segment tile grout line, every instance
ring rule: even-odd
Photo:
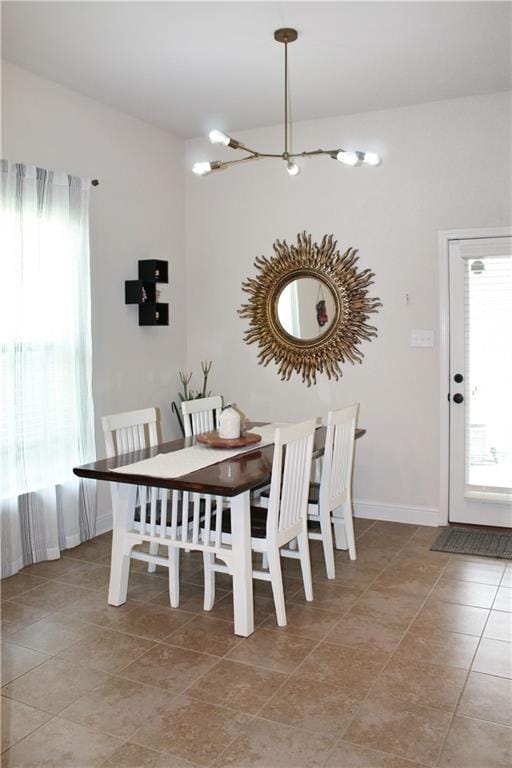
[[[288,674],[283,682],[251,718],[250,722],[253,722],[255,718],[262,719],[266,719],[259,717],[261,713],[289,681],[292,676],[299,670],[306,660],[316,649],[331,630],[333,628],[330,628],[315,645],[298,666]],[[214,760],[220,760],[238,737],[237,736],[224,748]],[[332,753],[336,747],[337,739],[333,736],[333,748],[327,753],[325,764],[329,760]],[[292,728],[294,728],[287,723],[282,723],[279,721],[268,721]],[[372,523],[367,530],[368,530],[376,523]],[[329,734],[325,734],[324,735],[329,736]],[[369,589],[370,585],[366,588]]]
[[[0,749],[0,754],[4,754],[16,745],[32,734],[55,717],[54,714],[35,706],[31,704],[30,705],[20,701],[7,696],[1,692],[0,699],[5,699],[9,701],[12,701],[16,704],[21,704],[36,710],[48,716],[48,720],[47,720],[39,725],[10,746],[4,749]]]
[[[256,715],[247,715],[249,722],[255,719],[253,718],[260,716],[261,718],[261,713],[263,710],[273,698],[289,680],[301,667],[309,657],[315,650],[321,642],[325,641],[325,639],[332,629],[340,623],[346,615],[359,600],[371,589],[375,582],[384,571],[388,568],[391,563],[395,562],[399,555],[403,552],[407,545],[414,541],[415,538],[420,529],[418,527],[417,530],[413,533],[408,541],[403,543],[403,545],[396,551],[391,560],[390,563],[385,566],[377,572],[372,580],[366,587],[361,594],[355,601],[352,606],[349,607],[335,623],[318,641],[313,648],[296,668],[288,673],[286,678],[281,685],[257,711]],[[433,591],[445,574],[450,562],[457,562],[457,559],[449,559],[442,568],[433,585],[430,590],[426,595],[424,599],[417,612],[409,624],[407,628],[402,636],[400,641],[397,647],[399,646],[405,634],[409,629],[411,625],[415,619],[417,615],[424,605],[427,599],[431,596]],[[166,639],[176,631],[179,631],[180,627],[175,630],[165,637],[159,640],[156,640],[152,638],[146,638],[143,636],[132,635],[127,632],[123,632],[112,627],[107,627],[108,630],[133,637],[139,637],[148,640],[153,643],[153,647],[141,653],[141,656],[150,651],[158,644],[171,645],[178,648],[184,648],[184,646],[175,646],[172,643],[166,642]],[[216,654],[217,663],[206,672],[201,675],[196,680],[192,682],[185,688],[183,692],[179,693],[175,692],[170,692],[174,695],[185,695],[186,691],[193,685],[197,682],[212,669],[216,668],[217,665],[229,654],[232,649],[230,647],[223,655],[219,657]],[[269,620],[272,614],[270,614],[264,618],[260,624],[258,624],[258,628],[263,628],[270,632],[278,632],[280,628],[264,627],[265,622]],[[476,653],[480,645],[480,643],[483,638],[483,633],[484,631],[490,616],[491,607],[488,614],[485,625],[481,632],[477,646],[474,654],[472,658],[472,663],[473,663]],[[452,718],[451,723],[453,720],[456,715],[457,708],[460,702],[460,699],[464,692],[468,677],[472,669],[468,669],[466,677],[466,682],[462,690],[458,700],[457,706],[452,714]],[[35,622],[33,622],[34,624],[47,619],[52,616],[58,614],[62,611],[64,611],[66,606],[52,614],[42,617]],[[191,612],[190,618],[181,626],[184,627],[191,623],[195,616],[201,616],[201,613]],[[382,669],[378,674],[378,679],[387,667],[396,652],[397,648],[396,648],[391,654],[390,659],[386,663]],[[122,677],[121,672],[127,667],[123,667],[117,672],[111,673],[109,672],[104,674],[115,677]],[[22,675],[13,679],[18,679],[25,674],[29,674],[33,670],[45,663],[49,659],[45,659],[41,664],[37,665]],[[363,538],[364,534],[376,526],[376,522],[373,522],[361,535],[359,538]],[[54,717],[59,717],[61,714],[48,713],[44,713],[50,715],[50,720]],[[153,603],[150,601],[141,601],[139,605],[150,605]],[[256,667],[263,669],[268,669],[268,668],[257,665],[248,664],[248,666]],[[98,625],[91,622],[83,622],[92,626],[98,626],[104,628],[102,625]],[[343,736],[341,736],[336,740],[335,738],[335,745],[333,748],[342,740]],[[500,586],[505,576],[506,570],[505,569],[502,574],[500,581]],[[219,706],[227,711],[233,711],[232,709],[224,707],[221,705],[212,705],[215,706]],[[226,751],[227,747],[214,759],[215,760],[220,758],[222,754]],[[82,588],[85,589],[95,591],[99,591],[94,586],[89,588]],[[280,723],[280,721],[275,721],[262,717],[261,719],[267,720],[269,722],[275,722]],[[8,602],[15,602],[17,597],[16,595],[14,598],[10,598]],[[60,658],[55,654],[51,654],[48,658]],[[62,583],[57,580],[45,579],[49,582],[53,582]],[[364,702],[368,695],[373,688],[373,684],[365,697]],[[291,728],[295,727],[285,723],[281,723],[281,724]],[[296,593],[293,593],[292,598],[302,590],[298,589]],[[236,647],[239,643],[243,642],[243,638],[240,638],[239,642],[233,647]],[[233,740],[229,743],[232,744],[239,736],[235,736]],[[445,741],[441,749],[440,755],[438,759],[439,761]],[[326,759],[328,760],[331,753],[332,755],[332,749]],[[31,591],[38,587],[34,587],[26,591]],[[232,660],[238,663],[245,663],[237,660]],[[497,591],[496,595],[493,601],[493,606],[497,596]],[[189,697],[199,701],[203,701],[200,699],[195,699],[195,697]],[[157,753],[160,754],[176,754],[174,753]],[[130,661],[126,666],[128,666],[134,662]],[[213,654],[208,654],[207,651],[205,655],[213,656]],[[200,653],[204,653],[206,652],[196,651],[194,652]],[[451,725],[450,726],[446,734],[448,735]],[[228,621],[223,619],[216,619],[223,621]],[[138,683],[142,685],[146,685],[148,684],[142,683]],[[347,727],[348,728],[350,724],[354,718],[352,719]],[[222,597],[227,598],[227,594]],[[157,688],[159,686],[149,686]],[[478,720],[478,718],[468,718],[473,719]],[[15,645],[17,644],[14,640],[13,643]],[[187,649],[193,651],[195,649]],[[128,680],[130,678],[122,678]],[[41,578],[44,580],[44,577],[38,577]],[[134,661],[141,657],[137,656],[138,657]],[[345,728],[344,733],[347,732]],[[487,722],[493,722],[492,720]],[[120,737],[114,737],[118,739]],[[8,636],[6,639],[9,640]],[[133,682],[138,682],[136,681],[130,681]],[[394,754],[392,753],[386,753],[389,754]]]
[[[272,697],[270,697],[269,700],[267,700],[257,712],[255,716],[259,715],[264,707],[267,705],[268,701],[270,701]],[[287,681],[294,673],[295,675],[296,670],[294,670],[288,674],[287,679],[287,680],[283,681],[283,683],[282,685],[286,684]],[[227,650],[222,657],[218,657],[218,661],[222,660],[230,651],[231,649]],[[123,677],[119,673],[123,671],[121,670],[120,669],[118,673],[108,673],[106,674],[113,674],[114,676],[118,676]],[[329,632],[331,630],[328,630],[325,636],[324,634],[321,639],[317,642],[321,642],[326,636]],[[201,679],[202,675],[198,678],[198,680],[192,682],[187,688],[194,684],[199,680]],[[438,579],[436,582],[442,577],[444,569],[443,570],[439,575]],[[367,590],[368,589],[370,589],[370,588],[373,583],[372,581],[368,586]],[[185,689],[185,690],[180,693],[184,695],[187,689]],[[176,695],[181,695],[177,693],[179,692],[173,692],[175,691],[171,692]],[[426,600],[430,594],[431,593],[428,593],[425,599]],[[52,716],[55,716],[54,713],[48,713]],[[431,590],[431,591],[434,589],[435,585],[434,585]],[[155,644],[159,642],[160,641],[155,641]],[[129,662],[128,666],[133,662]],[[194,698],[196,697],[190,697],[195,699],[193,700],[198,700]],[[379,577],[378,576],[377,574],[375,578]],[[187,625],[190,622],[186,622]],[[252,666],[257,666],[255,665],[249,665]],[[130,679],[128,678],[122,678],[125,679]],[[199,701],[202,701],[200,698]],[[242,663],[244,662],[240,662],[238,663]],[[218,706],[220,705],[216,705],[214,706]],[[263,620],[266,621],[267,619]],[[181,626],[185,626],[185,623],[184,625]],[[188,620],[191,621],[191,620],[192,619]],[[214,668],[213,666],[212,669]],[[208,673],[203,673],[206,674]],[[88,694],[83,694],[86,695]],[[270,721],[273,722],[275,721]],[[292,727],[294,726],[289,726]],[[175,631],[177,631],[176,629]],[[272,631],[271,629],[270,631]],[[178,645],[177,647],[179,647]],[[317,647],[316,645],[315,647]],[[311,652],[313,652],[312,650]],[[142,655],[144,655],[143,653]],[[139,656],[138,658],[140,658]],[[215,664],[214,666],[216,666]],[[123,667],[122,669],[124,669]],[[133,682],[132,680],[131,682]],[[155,687],[157,687],[156,685]],[[79,698],[81,698],[80,696]],[[116,738],[118,738],[117,736]],[[446,569],[446,566],[445,567]],[[375,582],[375,579],[374,580]],[[193,616],[192,617],[193,619]],[[305,662],[305,659],[304,660]],[[144,683],[143,684],[144,686]],[[277,691],[276,692],[277,694]]]
[[[67,704],[57,713],[52,713],[45,710],[39,710],[50,716],[48,722],[53,719],[57,718],[85,728],[93,733],[98,733],[103,735],[107,735],[123,742],[123,744],[116,746],[116,749],[127,743],[134,743],[143,748],[148,748],[144,745],[132,741],[143,726],[137,726],[132,734],[125,739],[117,735],[110,731],[106,731],[86,726],[69,717],[64,714],[65,710],[80,700],[90,695],[107,682],[103,681],[89,690],[80,695],[75,699]],[[121,679],[132,684],[135,687],[139,686],[143,688],[147,688],[167,694],[173,699],[186,695],[184,691],[171,690],[162,688],[157,685],[145,682],[135,680],[125,677],[120,673],[126,668],[122,668],[119,672],[103,672],[103,670],[97,670],[108,676],[109,679]],[[221,710],[231,714],[237,712],[236,709],[216,704],[212,704],[196,697],[187,695],[187,698],[201,704],[207,704]],[[187,762],[194,768],[197,764],[190,761],[173,752],[160,751],[153,748],[148,749],[152,749],[160,755],[171,755]],[[46,724],[46,722],[34,729],[37,730]],[[247,714],[248,718],[253,719],[254,715]],[[237,739],[239,734],[233,738]],[[128,666],[134,662],[129,662]],[[84,665],[83,669],[88,669]],[[134,661],[140,658],[139,656]],[[19,702],[23,704],[25,702]],[[14,701],[19,701],[14,699]]]
[[[402,641],[430,596],[444,573],[449,561],[446,564],[439,574],[436,580],[422,602],[418,610],[407,627],[395,649],[381,671],[379,673],[375,681],[372,685],[363,701],[358,709],[359,710],[365,702],[368,697],[377,684],[381,676],[386,670],[388,666],[392,661],[395,654],[397,652]],[[444,738],[440,747],[438,755],[434,765],[437,765],[441,757],[442,751],[450,730],[453,719],[453,713],[450,712],[437,707],[429,707],[443,712],[447,712],[452,716],[446,732],[445,738]],[[402,759],[413,759],[394,753],[387,753],[392,754]],[[466,670],[466,680],[469,675],[470,669]],[[426,705],[420,705],[416,704],[416,706],[425,706],[426,709]],[[346,730],[350,727],[351,723],[350,723]],[[458,699],[456,707],[458,706]]]
[[[455,718],[459,704],[466,687],[469,676],[472,670],[472,666],[482,639],[485,628],[489,619],[492,608],[490,608],[484,625],[479,636],[477,645],[474,652],[469,666],[466,672],[465,681],[458,698],[453,712],[448,713],[451,715],[450,723],[447,729],[446,734],[442,742],[435,765],[438,765],[442,755],[443,750],[445,746]],[[424,605],[445,573],[450,562],[457,562],[457,560],[453,561],[449,558],[439,574],[431,589],[427,594],[423,602],[402,636],[400,641],[395,649],[392,653],[390,658],[378,675],[373,685],[372,685],[365,698],[358,707],[358,711],[366,700],[381,676],[391,662],[403,638],[409,629]],[[400,554],[401,549],[395,556],[393,560]],[[505,570],[500,580],[500,584],[503,579]],[[497,593],[492,603],[494,604],[497,594]],[[345,731],[349,728],[351,723],[350,722]],[[357,711],[353,718],[354,720],[357,715]],[[410,539],[414,539],[415,533]],[[343,737],[340,737],[340,741],[344,738]],[[399,755],[395,755],[398,757],[403,757]]]
[[[144,746],[130,741],[130,737],[126,739],[121,739],[122,744],[118,745],[114,751],[97,767],[100,768],[104,768],[106,764],[117,750],[127,746],[136,746],[153,753],[160,757],[168,756],[177,758],[184,763],[185,767],[196,768],[205,768],[205,767],[181,757],[175,753],[161,752],[152,747]]]
[[[421,610],[444,572],[446,568],[447,562],[439,573],[434,583],[406,628],[395,648],[391,653],[389,658],[377,675],[373,683],[362,700],[358,705],[356,711],[344,730],[342,734],[337,741],[337,745],[343,740],[344,736],[359,713],[363,705],[392,660],[400,645],[405,635]],[[392,565],[398,555],[403,552],[414,538],[416,531],[406,543],[400,548],[392,559],[389,565]],[[388,752],[381,750],[386,754],[393,755],[402,759],[409,759],[395,753]]]
[[[60,714],[51,713],[51,714],[44,710],[40,710],[46,714],[50,714],[49,719],[17,741],[7,749],[0,754],[6,755],[15,747],[16,747],[35,733],[40,730],[45,726],[46,726],[54,720],[65,720],[68,722],[83,728],[93,734],[101,733],[103,735],[107,735],[102,732],[97,731],[89,727],[78,724],[73,721],[66,718],[62,718]],[[123,745],[116,745],[112,751],[105,760],[110,758],[115,751]],[[111,734],[107,734],[119,741],[123,741],[118,737],[112,736]],[[106,761],[102,761],[103,764]]]
[[[327,764],[330,758],[339,745],[343,740],[344,736],[357,716],[361,708],[373,687],[373,684],[362,699],[356,706],[353,716],[349,718],[347,723],[339,737],[335,741],[333,748],[330,752],[324,765]],[[369,591],[371,587],[375,582],[393,562],[398,555],[402,552],[413,539],[419,529],[418,527],[411,536],[397,551],[391,560],[389,564],[384,567],[370,584],[364,594]],[[384,671],[394,655],[394,652],[392,652],[388,661],[378,673],[374,685],[380,676]],[[337,626],[344,618],[343,616],[335,626]],[[395,754],[393,753],[382,752],[385,754]]]
[[[488,612],[488,615],[483,627],[476,647],[469,666],[464,684],[457,700],[457,703],[451,717],[450,724],[442,744],[436,766],[438,765],[447,742],[456,717],[464,715],[458,715],[458,709],[463,696],[466,690],[470,676],[472,672],[472,668],[482,641],[484,637],[485,630],[489,621],[498,592],[497,590],[491,606]],[[506,567],[503,571],[498,587],[501,585],[506,571]],[[499,725],[493,721],[483,721],[478,718],[469,718],[484,722],[490,722]]]
[[[293,676],[297,674],[301,668],[310,657],[313,656],[318,647],[332,630],[343,618],[366,592],[369,591],[374,582],[378,577],[386,568],[385,566],[367,586],[360,596],[356,600],[353,605],[348,608],[334,625],[317,641],[312,649],[304,658],[295,669],[291,671],[281,685],[257,711],[253,717],[266,720],[268,718],[261,717],[261,713],[280,692]],[[326,762],[329,760],[340,739],[329,733],[325,733],[324,735],[333,739],[333,746],[326,758]],[[270,720],[269,722],[274,722],[292,728],[294,727],[288,723],[283,723],[279,721]],[[366,531],[370,530],[373,526],[372,524]],[[226,750],[224,750],[219,757],[220,758]],[[271,631],[279,631],[278,630],[269,630]]]
[[[445,570],[448,563],[448,560],[440,571],[436,579],[405,630],[395,648],[391,653],[389,658],[377,675],[374,681],[363,698],[358,704],[355,712],[340,736],[336,742],[336,747],[343,740],[344,736],[348,730],[377,684],[381,676],[385,671],[391,662],[401,643],[405,635],[423,607],[426,601],[431,594]],[[404,551],[414,538],[417,532],[417,530],[404,544],[396,553],[389,565],[391,565],[398,556]],[[401,759],[413,759],[380,749],[385,754],[392,755]]]
[[[17,675],[6,683],[2,683],[0,690],[0,694],[5,687],[26,674],[38,668],[44,664],[50,659],[54,657],[50,654],[43,654],[48,657],[44,659],[37,664],[33,667]],[[35,651],[35,649],[27,648],[15,643],[11,643],[20,648],[24,648],[27,650],[31,650],[38,653],[45,653],[40,651]],[[5,642],[10,642],[12,641],[2,639],[2,644]],[[0,695],[5,695],[4,693]]]

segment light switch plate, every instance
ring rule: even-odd
[[[411,331],[410,340],[410,347],[434,347],[434,334],[433,330],[420,330],[416,329]]]

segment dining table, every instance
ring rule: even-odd
[[[270,484],[273,455],[273,444],[268,445],[228,458],[223,458],[220,449],[218,462],[178,477],[158,477],[118,470],[162,454],[166,454],[196,445],[196,438],[192,436],[161,443],[152,447],[99,460],[73,469],[74,473],[79,477],[118,484],[113,499],[113,535],[111,568],[108,601],[110,605],[121,605],[127,600],[126,587],[128,580],[128,571],[122,573],[123,568],[129,569],[129,556],[114,563],[115,552],[121,548],[130,506],[134,504],[135,487],[156,488],[222,497],[228,500],[231,519],[231,546],[236,555],[233,559],[232,566],[234,618],[234,634],[241,636],[250,636],[254,631],[254,615],[251,536],[251,493]],[[313,459],[323,456],[326,431],[325,427],[319,426],[315,431]],[[356,439],[362,437],[367,430],[358,427],[355,434]],[[251,429],[264,426],[264,422],[251,423]]]

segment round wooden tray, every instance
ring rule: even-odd
[[[219,437],[218,431],[211,431],[209,432],[198,435],[196,439],[198,443],[204,444],[212,448],[226,449],[244,447],[258,443],[262,440],[261,435],[254,433],[246,433],[246,435],[236,438],[228,439]]]

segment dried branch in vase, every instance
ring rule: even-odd
[[[201,362],[201,369],[203,376],[203,384],[201,390],[189,389],[189,385],[192,379],[193,373],[187,372],[179,371],[179,377],[184,391],[178,393],[179,400],[181,402],[203,398],[211,396],[211,392],[207,391],[208,379],[214,361],[205,360]],[[184,435],[184,430],[181,409],[175,402],[171,402],[171,409],[175,415],[178,421],[182,435]]]

